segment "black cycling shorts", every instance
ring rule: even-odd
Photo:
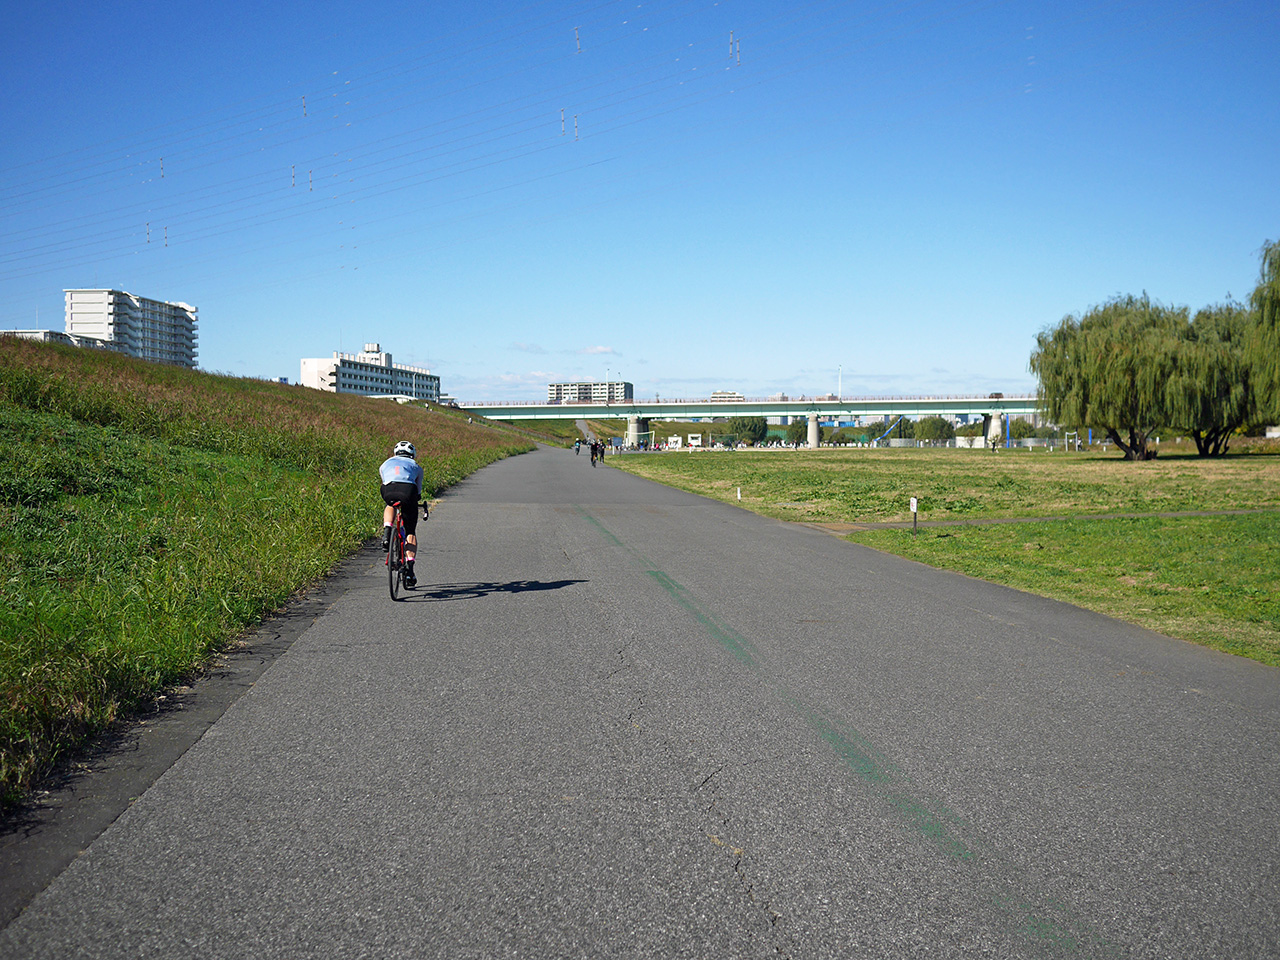
[[[419,491],[415,484],[406,482],[397,482],[381,485],[381,494],[384,501],[387,505],[391,505],[398,501],[401,505],[401,511],[406,534],[415,534],[419,511],[418,506]]]

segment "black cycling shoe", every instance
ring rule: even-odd
[[[388,527],[384,532],[381,543],[381,547],[384,552],[389,549],[390,543],[390,531]]]
[[[405,572],[403,579],[403,584],[406,589],[415,589],[417,584],[416,576],[411,573]]]

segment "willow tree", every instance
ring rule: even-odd
[[[1263,418],[1280,422],[1280,241],[1266,241],[1261,252],[1261,265],[1259,283],[1251,295],[1250,303],[1256,313],[1257,327],[1253,350],[1260,408]]]
[[[1029,368],[1038,376],[1038,401],[1050,421],[1086,426],[1102,431],[1124,454],[1126,460],[1145,460],[1155,456],[1147,441],[1156,429],[1169,423],[1165,386],[1173,374],[1178,358],[1178,341],[1189,322],[1187,308],[1170,308],[1153,302],[1146,296],[1119,296],[1078,316],[1068,315],[1056,326],[1039,333]]]
[[[1253,387],[1255,358],[1250,351],[1256,328],[1255,316],[1240,303],[1229,302],[1199,311],[1179,339],[1176,350],[1176,361],[1164,389],[1169,414],[1166,425],[1186,432],[1194,441],[1201,456],[1220,456],[1227,452],[1230,437],[1243,425],[1254,421],[1257,415],[1256,397]]]

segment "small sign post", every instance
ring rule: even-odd
[[[914,496],[910,498],[910,508],[913,520],[913,537],[916,536],[917,528],[917,514],[918,500]]]

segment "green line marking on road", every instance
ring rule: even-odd
[[[855,731],[843,732],[837,729],[835,725],[805,708],[793,698],[787,697],[788,701],[823,740],[833,747],[844,762],[860,779],[872,784],[887,784],[891,778],[891,769],[886,759],[863,737]]]
[[[586,519],[610,542],[626,552],[653,580],[659,584],[678,605],[692,615],[717,642],[745,665],[754,669],[758,668],[753,646],[746,638],[716,618],[701,605],[685,587],[663,572],[654,568],[653,564],[641,554],[622,541],[579,504],[576,509]]]
[[[856,730],[828,720],[807,709],[792,696],[784,694],[785,699],[835,752],[859,778],[876,787],[885,801],[904,816],[918,832],[931,840],[948,856],[964,860],[975,859],[976,853],[949,828],[946,821],[956,821],[955,816],[944,808],[935,809],[892,786],[896,779],[903,779],[887,758]]]
[[[625,544],[596,518],[579,505],[577,508],[578,512],[586,519],[607,539],[616,546],[635,554]]]
[[[798,697],[771,681],[751,642],[710,613],[687,589],[614,534],[580,505],[575,509],[611,543],[625,551],[648,576],[658,584],[677,605],[693,616],[711,638],[740,662],[762,677],[782,700],[793,708],[818,737],[830,746],[853,774],[865,783],[919,835],[933,843],[945,856],[970,863],[987,873],[1000,868],[997,856],[981,853],[961,839],[951,825],[962,822],[945,807],[918,799],[899,787],[910,782],[865,736],[846,724],[831,721],[803,704]],[[1010,917],[1020,935],[1057,955],[1078,955],[1086,945],[1102,949],[1106,955],[1114,955],[1114,947],[1090,929],[1088,923],[1064,917],[1061,922],[1044,915],[1049,912],[1070,914],[1070,908],[1058,901],[1051,901],[1043,908],[998,894],[990,877],[974,879],[980,889],[986,888],[995,907]]]
[[[683,586],[661,571],[650,569],[645,572],[663,587],[674,601],[698,620],[710,636],[746,666],[756,669],[758,665],[751,651],[751,644],[740,634],[718,621],[703,609]]]
[[[848,767],[861,779],[874,786],[888,804],[904,816],[919,833],[932,841],[948,856],[963,860],[974,859],[975,853],[949,829],[944,820],[955,819],[946,809],[936,811],[927,804],[891,787],[894,779],[901,779],[887,759],[855,730],[835,724],[806,709],[789,695],[787,700],[818,735],[833,748]]]

